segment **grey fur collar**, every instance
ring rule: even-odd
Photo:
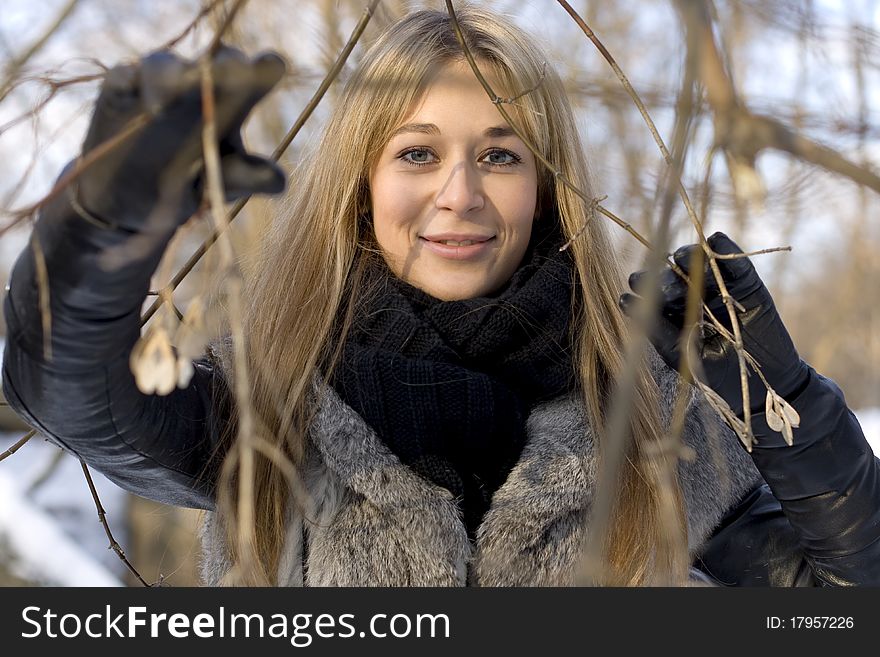
[[[278,573],[278,584],[291,586],[537,586],[574,584],[596,477],[592,437],[581,402],[566,396],[533,408],[527,424],[528,441],[519,461],[496,494],[472,545],[468,538],[451,493],[418,476],[396,458],[358,414],[342,402],[331,388],[325,388],[312,426],[310,452],[303,476],[310,495],[303,513],[290,508],[288,526],[288,545]],[[729,508],[760,481],[760,475],[738,440],[707,405],[693,396],[682,438],[696,452],[695,460],[681,462],[679,475],[686,508],[690,551],[694,554]],[[209,519],[203,531],[204,558],[202,572],[206,584],[217,584],[228,567],[214,523]],[[664,410],[672,407],[677,375],[655,362]],[[307,564],[303,565],[303,544],[308,546]]]

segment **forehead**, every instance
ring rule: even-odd
[[[469,64],[464,61],[457,61],[445,65],[433,74],[425,86],[424,91],[415,102],[412,110],[402,119],[394,134],[399,133],[401,127],[417,124],[433,124],[439,127],[441,132],[473,128],[482,131],[491,126],[504,125],[505,121],[475,75]],[[485,63],[479,63],[480,69],[489,84],[497,94],[504,96],[504,89],[491,66]]]

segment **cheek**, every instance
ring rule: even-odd
[[[381,246],[383,238],[389,239],[403,231],[408,231],[419,215],[419,207],[414,198],[412,187],[399,176],[377,174],[371,180],[371,206],[375,232]]]
[[[513,185],[509,185],[504,189],[497,190],[496,201],[501,216],[506,218],[506,224],[518,233],[524,232],[529,235],[537,203],[537,184],[530,180]]]

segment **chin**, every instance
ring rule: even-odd
[[[489,286],[481,284],[468,284],[464,282],[460,284],[451,283],[440,287],[434,286],[422,287],[422,290],[434,297],[444,301],[454,301],[470,299],[488,295],[493,291]]]
[[[454,290],[446,287],[442,288],[427,286],[415,285],[422,291],[435,298],[444,301],[452,301],[465,299],[469,297],[466,291],[458,290]]]
[[[433,297],[445,301],[454,301],[470,299],[489,295],[504,286],[504,282],[498,283],[490,272],[477,268],[473,271],[467,271],[434,268],[416,271],[409,277],[403,277],[398,273],[407,282]]]

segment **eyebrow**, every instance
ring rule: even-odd
[[[499,138],[512,136],[516,135],[514,131],[511,127],[506,125],[498,126],[491,127],[484,131],[484,135],[491,138]]]
[[[410,133],[432,134],[436,135],[440,135],[440,130],[435,124],[427,123],[409,123],[398,128],[393,132],[391,136],[394,137],[401,134]]]
[[[395,137],[401,134],[414,133],[437,135],[441,133],[440,129],[434,124],[430,123],[408,123],[398,128],[392,133],[391,138]],[[484,136],[492,138],[500,138],[515,135],[515,133],[511,127],[506,125],[500,125],[487,128],[484,132]]]

